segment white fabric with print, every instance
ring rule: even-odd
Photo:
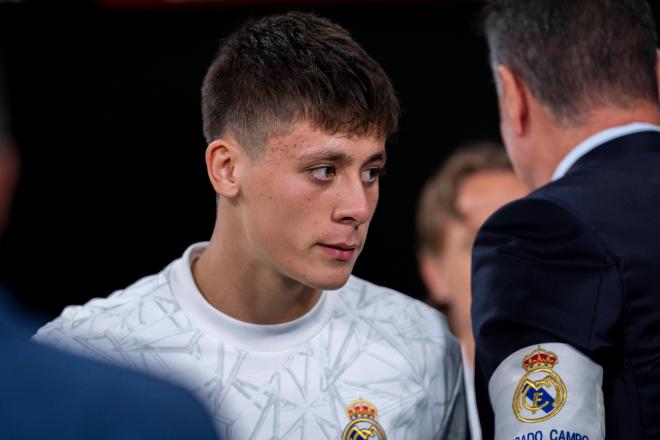
[[[495,440],[601,440],[605,438],[603,397],[602,392],[603,368],[568,344],[558,343],[546,343],[521,349],[508,356],[496,369],[489,382],[489,394],[495,417]]]
[[[238,321],[212,307],[198,290],[191,272],[191,264],[207,244],[201,243],[190,247],[185,254],[162,271],[104,299],[95,299],[83,306],[68,307],[59,318],[42,328],[35,337],[37,341],[99,360],[148,372],[181,384],[190,389],[207,405],[221,438],[225,440],[317,439],[338,440],[356,430],[383,434],[371,439],[461,440],[465,438],[466,417],[459,347],[439,313],[428,306],[399,293],[353,277],[340,290],[323,293],[317,305],[303,317],[285,324],[259,325]],[[349,418],[348,408],[359,397],[369,402],[358,405],[355,418]],[[358,414],[367,403],[374,406],[374,416],[360,419]]]

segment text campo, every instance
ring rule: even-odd
[[[588,436],[583,434],[566,430],[551,429],[548,436],[544,436],[544,432],[541,431],[531,432],[514,437],[513,440],[558,440],[589,440]]]

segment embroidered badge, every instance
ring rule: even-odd
[[[558,364],[559,359],[554,353],[544,350],[540,346],[523,358],[522,367],[526,372],[522,377],[513,396],[513,410],[517,419],[526,423],[535,423],[550,419],[560,411],[566,401],[567,391],[565,385],[557,373],[553,371],[554,366]]]
[[[350,404],[347,408],[347,415],[351,421],[345,428],[342,435],[342,440],[366,440],[370,439],[377,440],[386,440],[386,436],[384,430],[376,420],[378,412],[374,405],[360,397],[360,398]]]

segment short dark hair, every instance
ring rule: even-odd
[[[656,49],[657,37],[653,14],[645,0],[491,0],[485,10],[484,30],[489,44],[493,68],[505,64],[524,79],[534,96],[547,106],[556,118],[568,122],[577,122],[591,109],[603,105],[627,106],[640,100],[658,102],[656,72]]]
[[[445,229],[447,222],[451,219],[462,220],[464,214],[459,211],[456,204],[458,194],[461,184],[469,177],[479,172],[494,171],[509,171],[513,173],[512,166],[505,151],[500,145],[490,142],[478,142],[464,145],[455,150],[447,160],[425,184],[420,195],[417,212],[417,245],[419,254],[438,255],[444,243]]]
[[[386,139],[397,130],[399,115],[399,102],[389,78],[380,66],[350,35],[343,27],[310,13],[292,12],[287,14],[269,16],[246,24],[224,41],[207,73],[202,86],[202,109],[205,137],[209,143],[228,132],[250,153],[257,156],[272,134],[302,120],[310,121],[314,127],[329,133],[345,133],[351,135],[369,135]]]

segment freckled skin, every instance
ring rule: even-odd
[[[251,159],[237,141],[230,136],[210,144],[206,154],[209,174],[220,197],[220,202],[214,231],[208,246],[193,264],[193,277],[200,290],[209,303],[226,314],[242,321],[263,324],[273,324],[291,321],[305,314],[317,303],[322,291],[336,289],[345,284],[364,245],[369,225],[378,201],[378,177],[385,162],[384,139],[325,133],[304,122],[291,124],[288,131],[271,136],[257,159]]]
[[[281,276],[290,278],[307,286],[322,289],[338,288],[345,283],[365,242],[369,225],[378,201],[378,181],[365,182],[363,176],[366,168],[384,166],[384,140],[367,137],[357,137],[340,134],[330,135],[315,129],[308,124],[298,123],[288,133],[271,138],[267,144],[265,154],[258,160],[251,163],[243,172],[241,178],[241,203],[243,231],[255,257]],[[355,243],[359,245],[350,261],[339,261],[329,257],[320,244]],[[316,180],[311,169],[325,165],[334,167],[335,175],[326,181]],[[345,162],[323,159],[308,160],[309,156],[322,152],[342,154],[350,161]],[[382,160],[371,160],[377,154],[382,154]]]

